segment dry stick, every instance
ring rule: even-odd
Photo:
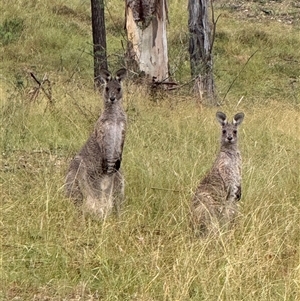
[[[151,189],[156,190],[170,191],[175,192],[180,192],[181,190],[170,189],[166,188],[155,187],[151,187]]]
[[[154,89],[160,86],[161,85],[166,85],[167,90],[172,90],[176,89],[176,86],[179,85],[175,82],[168,82],[164,81],[167,79],[165,79],[161,81],[153,81],[151,84],[151,88]]]
[[[118,29],[118,26],[114,20],[114,19],[110,10],[106,2],[104,3],[105,9],[105,11],[109,13],[108,14],[116,30]],[[127,38],[123,32],[122,30],[121,33],[121,34],[124,40],[128,39]]]
[[[83,108],[90,113],[89,114],[88,116],[87,112],[86,114],[80,105],[78,104],[76,100],[71,94],[67,93],[67,95],[71,97],[73,101],[73,103],[79,112],[84,116],[85,116],[85,118],[91,122],[95,121],[93,120],[98,116],[96,115],[90,110],[83,105]],[[92,117],[92,118],[90,117],[91,115]]]
[[[243,99],[245,97],[243,96],[242,96],[238,102],[235,108],[236,110]]]
[[[78,58],[77,59],[75,66],[73,69],[71,76],[65,81],[65,83],[70,82],[76,72],[76,68],[79,64],[79,60],[82,56],[85,51],[85,49],[83,49],[80,54]]]
[[[45,90],[42,85],[43,85],[44,82],[48,81],[50,84],[50,82],[44,75],[43,81],[41,82],[37,79],[33,73],[34,72],[30,72],[31,77],[38,83],[39,87],[39,89],[41,89],[44,93],[48,99],[50,103],[50,104],[54,104],[53,103],[51,95],[48,94]]]
[[[224,103],[226,97],[232,87],[241,73],[243,71],[250,60],[258,51],[260,49],[257,49],[247,60],[243,67],[242,68],[232,82],[229,87],[222,101]]]
[[[214,7],[212,1],[211,2],[211,13],[212,17],[211,15],[212,20],[213,28],[211,39],[210,51],[209,52],[211,56],[211,54],[213,49],[214,41],[215,41],[216,29],[217,23],[219,19],[221,16],[221,14],[219,15],[218,16],[216,20],[215,21],[214,14]]]
[[[196,80],[198,76],[197,76],[193,78],[189,81],[180,85],[176,83],[175,82],[174,87],[168,89],[168,90],[172,90],[179,89],[183,87],[191,84],[192,83]]]

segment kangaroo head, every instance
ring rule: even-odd
[[[113,77],[109,71],[105,69],[101,69],[100,72],[100,76],[105,83],[104,92],[103,91],[104,99],[105,103],[110,104],[114,103],[122,99],[122,90],[121,81],[125,78],[126,74],[126,70],[127,69],[123,68],[119,70],[116,73],[115,77]]]
[[[244,113],[237,113],[234,117],[232,123],[228,122],[227,119],[226,115],[222,112],[217,112],[216,115],[217,121],[221,124],[222,130],[221,141],[222,145],[226,145],[235,144],[237,143],[237,129],[238,127],[242,122],[244,118]]]

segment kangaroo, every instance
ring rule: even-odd
[[[99,219],[106,218],[114,209],[118,214],[124,199],[124,178],[121,169],[122,154],[125,139],[126,123],[126,116],[122,104],[122,88],[121,83],[126,75],[126,69],[121,69],[117,71],[114,78],[108,70],[100,69],[100,76],[105,83],[103,94],[104,104],[104,108],[103,112],[97,121],[93,131],[87,141],[76,156],[72,159],[68,170],[65,182],[65,187],[66,195],[74,201],[76,205],[82,205],[83,212],[91,215]]]
[[[239,113],[234,116],[232,123],[228,122],[225,114],[221,112],[216,112],[216,119],[221,125],[221,144],[220,151],[211,169],[202,180],[196,190],[191,204],[192,222],[192,226],[196,233],[201,236],[206,236],[207,234],[216,232],[220,227],[229,226],[233,223],[235,218],[238,213],[238,206],[237,202],[241,199],[241,157],[237,142],[238,142],[237,131],[238,127],[242,122],[244,118],[244,113]]]

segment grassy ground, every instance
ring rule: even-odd
[[[172,300],[298,300],[300,296],[300,237],[299,224],[300,216],[299,167],[300,144],[299,81],[299,23],[280,22],[270,19],[260,19],[259,24],[217,1],[217,13],[221,13],[215,45],[215,70],[218,93],[223,106],[218,108],[208,108],[195,101],[188,88],[151,97],[143,86],[134,85],[129,79],[125,84],[125,106],[129,120],[123,164],[126,180],[126,204],[119,219],[112,216],[103,223],[84,219],[63,195],[64,176],[70,159],[86,140],[102,107],[101,98],[93,91],[89,4],[85,1],[59,1],[43,2],[18,0],[12,9],[9,1],[1,1],[0,8],[4,13],[0,17],[1,54],[4,58],[1,73],[1,167],[0,174],[1,196],[1,267],[0,300],[137,300],[141,301]],[[240,146],[243,157],[243,196],[240,204],[242,213],[237,228],[214,239],[200,240],[194,238],[188,224],[189,204],[193,190],[212,163],[218,149],[219,127],[214,118],[216,110],[221,110],[231,115],[242,110],[246,115],[240,131]],[[170,65],[175,79],[182,83],[189,81],[187,46],[186,20],[182,13],[187,8],[181,1],[171,1],[169,30]],[[108,29],[109,61],[112,69],[118,68],[122,51],[119,40],[122,35],[122,13],[113,0],[108,9]],[[51,94],[55,104],[51,107],[45,93],[34,94],[36,84],[28,73],[28,68],[41,79],[46,72],[51,85]],[[7,31],[8,26],[15,26],[11,38]],[[298,12],[294,6],[288,6],[289,12]],[[251,2],[256,8],[259,2]]]

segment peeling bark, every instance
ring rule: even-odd
[[[143,72],[153,80],[161,82],[167,80],[169,75],[168,66],[167,31],[166,33],[167,11],[167,7],[166,0],[140,0],[142,1],[126,0],[126,28],[128,40],[128,51],[127,55],[128,59],[128,63],[132,68],[134,65],[139,69],[135,71]]]
[[[216,105],[213,71],[213,59],[212,52],[213,38],[208,16],[208,5],[209,1],[205,0],[189,0],[188,5],[189,17],[188,26],[190,35],[189,46],[191,73],[192,77],[195,78],[195,91],[199,94],[200,100],[207,99],[208,103],[212,105]]]

